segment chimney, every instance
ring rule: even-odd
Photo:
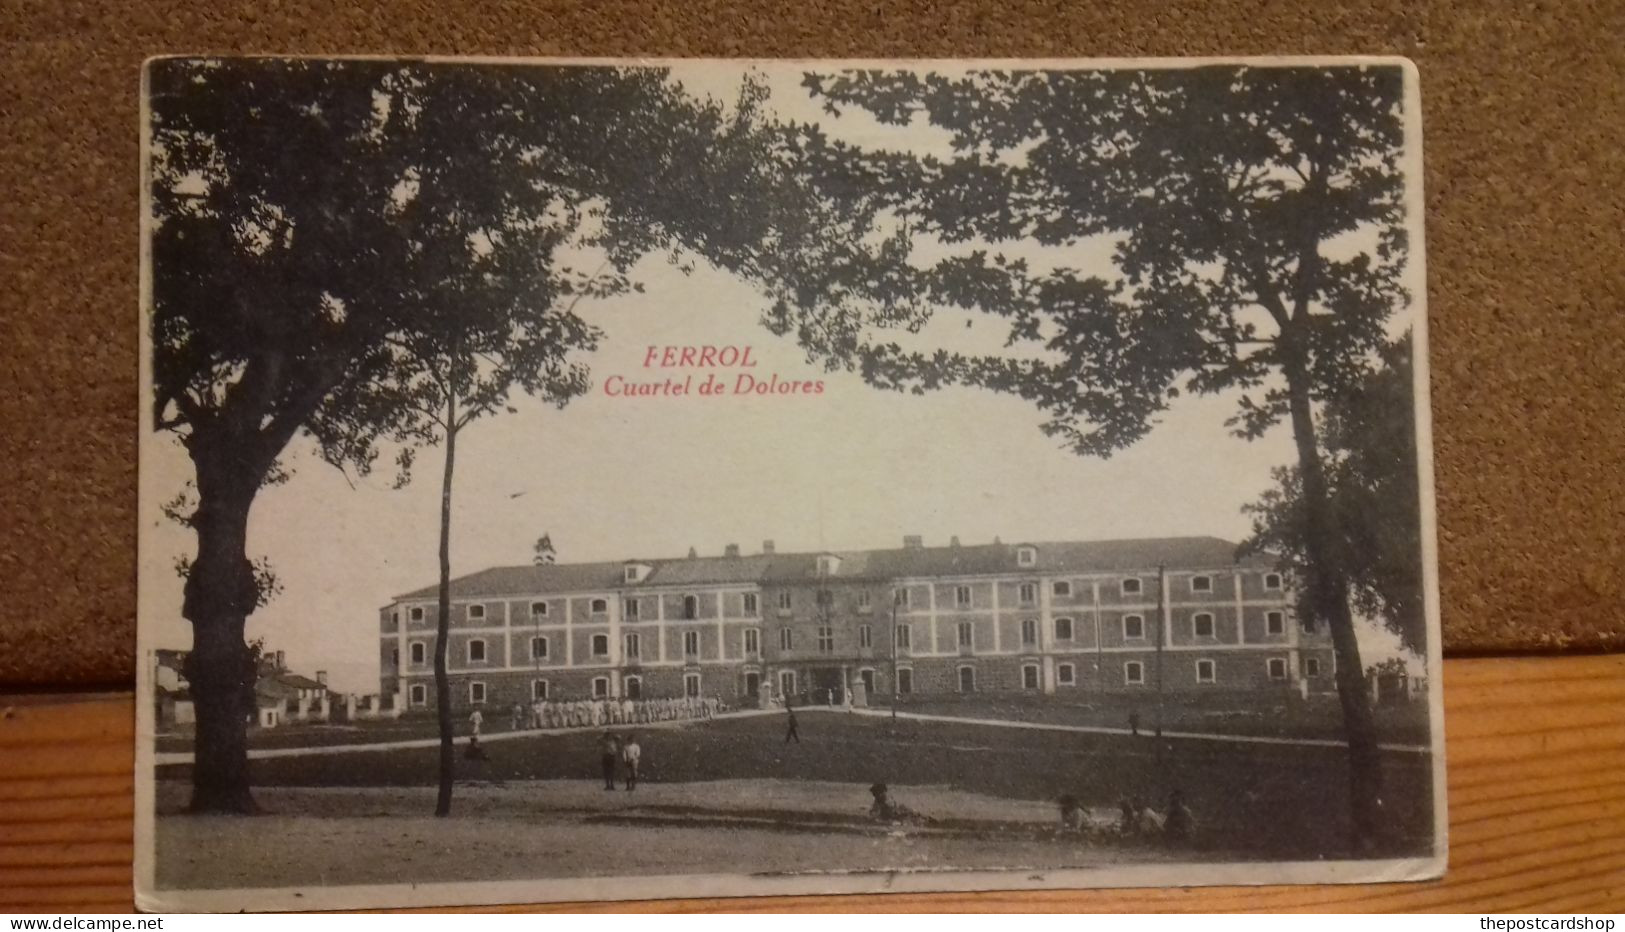
[[[281,650],[277,650],[274,655],[275,659],[275,667],[278,671],[282,671],[286,670],[285,651]]]
[[[738,544],[734,543],[725,544],[724,555],[727,558],[738,558],[740,555],[740,549]]]
[[[327,671],[319,670],[315,674],[315,678],[318,683],[325,686],[327,683]]]
[[[956,534],[950,538],[950,547],[956,548],[961,547],[960,540]]]
[[[773,555],[775,552],[775,542],[771,539],[767,539],[762,542],[761,551],[763,555]]]
[[[904,549],[923,549],[923,537],[919,535],[905,535],[903,539],[903,545]]]

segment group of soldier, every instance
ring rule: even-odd
[[[677,698],[659,698],[641,699],[604,697],[555,701],[537,700],[528,707],[516,703],[511,710],[512,730],[536,729],[586,728],[698,719],[705,720],[712,719],[725,709],[718,697],[685,696]]]

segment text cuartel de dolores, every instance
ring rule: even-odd
[[[643,361],[647,376],[632,379],[620,374],[609,375],[603,382],[603,392],[611,397],[769,396],[822,395],[826,384],[820,380],[781,377],[778,373],[746,372],[758,366],[751,346],[713,345],[675,346],[647,346]],[[662,374],[662,370],[678,370],[669,374]]]

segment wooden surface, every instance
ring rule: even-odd
[[[1451,867],[1443,882],[1365,886],[1233,888],[921,896],[917,895],[607,904],[588,908],[673,911],[1158,910],[1204,911],[1233,910],[1619,911],[1625,908],[1625,656],[1447,660],[1444,679],[1447,714]],[[20,701],[0,712],[0,911],[131,910],[133,707],[129,695]]]
[[[0,5],[0,244],[0,370],[12,375],[0,397],[0,459],[9,467],[0,494],[0,575],[9,585],[0,607],[0,684],[106,684],[133,681],[137,296],[137,88],[144,56],[186,52],[740,56],[1084,56],[1390,53],[1413,57],[1422,73],[1429,277],[1445,647],[1449,650],[1625,648],[1625,534],[1625,411],[1616,364],[1625,354],[1625,264],[1617,260],[1625,214],[1625,42],[1625,3],[1610,0],[1533,4],[1512,0],[1301,0],[1264,5],[1254,0],[1095,0],[1083,4],[1033,0],[812,0],[787,6],[742,0],[628,0],[610,5],[562,0],[350,4],[292,0],[10,0]]]

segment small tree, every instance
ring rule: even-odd
[[[375,440],[384,436],[400,444],[398,484],[408,480],[417,448],[443,445],[439,546],[439,593],[434,665],[440,745],[436,815],[449,816],[455,772],[454,729],[447,671],[451,601],[451,530],[457,439],[472,422],[507,406],[515,388],[561,406],[588,389],[587,367],[571,357],[595,349],[600,334],[573,312],[581,297],[625,289],[624,269],[637,252],[611,249],[605,258],[590,260],[609,272],[585,277],[566,254],[583,240],[582,228],[592,209],[590,194],[527,182],[526,157],[495,156],[494,174],[477,187],[466,184],[469,155],[520,151],[513,123],[487,111],[497,87],[456,73],[445,76],[403,75],[389,84],[388,108],[407,124],[415,145],[402,161],[401,179],[392,195],[392,207],[405,248],[393,287],[404,313],[401,325],[386,337],[366,380],[350,380],[332,391],[309,425],[325,456],[336,464],[370,461]],[[483,112],[485,119],[469,122],[469,111]],[[636,237],[621,237],[615,245],[633,245]]]
[[[438,333],[422,333],[400,340],[395,381],[389,393],[417,415],[396,429],[396,439],[444,447],[439,525],[437,631],[434,662],[440,744],[436,816],[449,816],[455,775],[454,732],[447,668],[451,603],[451,524],[456,447],[459,434],[476,420],[504,406],[514,385],[562,406],[587,388],[586,368],[565,361],[572,350],[590,350],[595,344],[595,332],[584,328],[571,340],[512,340],[527,321],[521,315],[510,325],[499,320],[491,329],[470,328],[462,319]]]
[[[1325,403],[1322,434],[1328,493],[1336,518],[1333,545],[1348,576],[1352,603],[1364,615],[1378,620],[1399,636],[1404,649],[1426,656],[1427,632],[1423,592],[1419,485],[1410,340],[1408,336],[1382,350],[1383,365]],[[1244,510],[1252,514],[1254,533],[1246,545],[1249,550],[1277,552],[1288,569],[1301,578],[1306,575],[1308,550],[1299,469],[1288,466],[1274,470],[1278,485]]]

